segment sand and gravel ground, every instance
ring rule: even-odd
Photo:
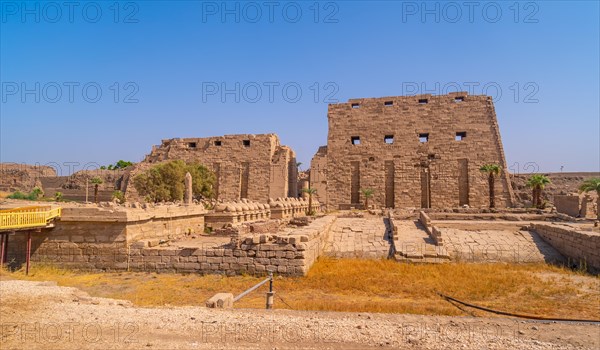
[[[344,313],[304,311],[240,309],[216,310],[199,307],[142,308],[132,306],[130,302],[92,297],[76,288],[59,287],[53,282],[38,282],[15,280],[2,280],[0,284],[0,349],[7,349],[279,349],[520,349],[600,349],[600,325],[525,321],[505,318],[487,318],[426,316],[395,314]]]

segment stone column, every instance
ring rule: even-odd
[[[187,205],[191,205],[192,203],[193,196],[192,185],[192,177],[191,175],[188,171],[185,176],[185,185],[184,200],[184,204]]]

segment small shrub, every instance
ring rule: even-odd
[[[7,198],[12,199],[24,200],[28,199],[28,196],[30,195],[20,192],[21,191],[17,191],[7,196]]]
[[[55,200],[55,201],[59,202],[63,200],[63,193],[61,192],[56,192],[54,196]]]
[[[112,199],[115,200],[115,199],[121,204],[126,202],[125,197],[123,192],[119,190],[115,191],[114,191],[112,195]]]
[[[42,189],[38,187],[35,187],[30,193],[26,194],[17,190],[16,192],[6,197],[10,199],[27,200],[34,201],[39,199],[40,196],[43,196],[44,193]]]

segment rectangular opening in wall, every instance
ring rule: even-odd
[[[240,194],[240,198],[248,198],[248,197],[249,175],[250,171],[248,162],[243,162],[241,165],[241,175]]]
[[[352,145],[359,145],[361,144],[360,137],[358,136],[353,136],[352,135],[351,140]]]
[[[455,140],[457,141],[461,141],[466,138],[466,132],[456,132]]]
[[[464,96],[459,96],[461,97],[456,97],[454,100],[454,102],[459,103],[464,101]]]
[[[385,101],[384,104],[384,106],[393,106],[393,101]]]
[[[421,167],[421,207],[424,208],[431,208],[431,178],[430,171],[429,167]]]
[[[385,161],[385,204],[386,208],[394,208],[395,198],[395,172],[394,161]]]
[[[351,189],[351,204],[360,204],[360,163],[357,161],[351,161]]]
[[[420,133],[419,136],[419,142],[424,143],[425,143],[429,141],[429,133]]]
[[[352,108],[356,109],[359,108],[360,108],[360,104],[358,103],[353,103],[351,104]]]
[[[385,135],[384,140],[385,143],[388,144],[393,144],[394,142],[394,136],[392,135]]]
[[[418,102],[420,104],[426,104],[428,103],[428,99],[419,99]]]
[[[459,206],[469,205],[469,186],[468,159],[458,159],[458,188],[459,202]]]
[[[250,140],[243,140],[243,146],[248,147],[250,147]]]
[[[197,143],[195,142],[189,142],[188,145],[189,148],[197,148]]]
[[[214,145],[217,146],[222,146],[222,141],[218,140],[216,140],[215,142],[214,140]]]

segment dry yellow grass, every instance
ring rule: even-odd
[[[406,313],[436,315],[463,315],[467,314],[436,295],[436,290],[468,302],[506,311],[544,316],[600,319],[600,279],[595,277],[543,264],[521,265],[501,264],[462,264],[416,265],[402,264],[386,260],[320,259],[305,277],[291,278],[277,277],[275,281],[276,308],[289,308],[277,297],[282,297],[293,309],[362,312]],[[46,266],[34,266],[30,276],[24,276],[23,272],[3,273],[4,277],[32,280],[53,280],[64,286],[74,286],[86,291],[92,295],[129,300],[140,306],[166,306],[203,305],[206,300],[218,292],[240,293],[265,278],[246,276],[234,277],[144,273],[90,273],[64,270]],[[240,308],[264,308],[266,286],[235,304]],[[484,312],[473,312],[478,316]]]

